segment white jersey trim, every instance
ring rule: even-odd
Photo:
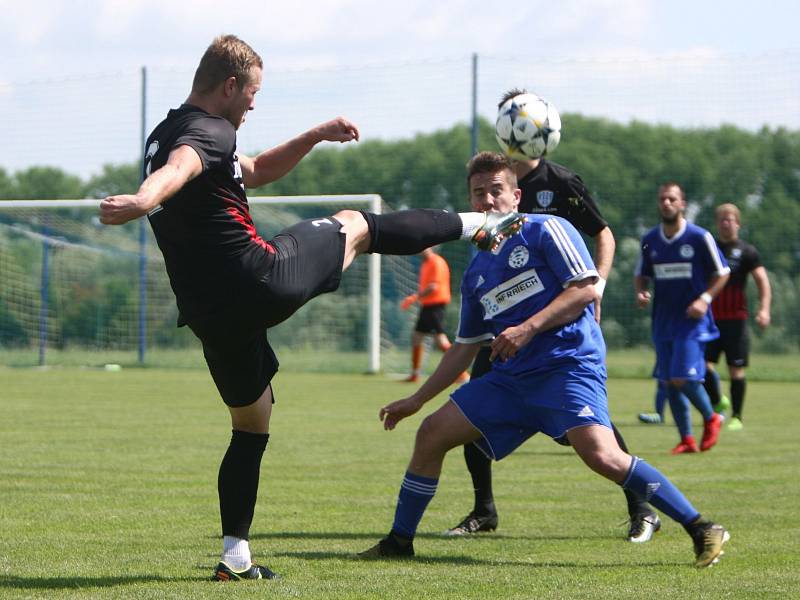
[[[551,236],[565,263],[574,277],[580,273],[587,271],[587,268],[579,252],[559,221],[551,218],[544,222],[543,226]]]

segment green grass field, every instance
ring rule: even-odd
[[[674,426],[639,426],[634,414],[652,407],[653,383],[648,379],[612,379],[609,383],[612,413],[632,449],[668,474],[703,513],[726,525],[732,536],[721,564],[701,572],[692,567],[692,545],[680,526],[668,520],[653,542],[638,546],[624,541],[626,514],[621,490],[584,468],[572,452],[541,436],[495,467],[495,486],[501,521],[498,532],[469,539],[444,539],[437,534],[458,521],[470,508],[470,484],[459,449],[448,457],[438,492],[421,524],[413,562],[360,562],[353,555],[371,545],[390,528],[396,495],[420,418],[411,419],[394,432],[384,433],[377,418],[378,407],[410,389],[386,377],[285,372],[278,375],[270,445],[262,465],[261,491],[251,541],[255,557],[283,575],[281,581],[221,585],[207,581],[220,550],[216,492],[217,467],[231,433],[227,413],[204,370],[125,369],[120,372],[67,368],[44,370],[0,368],[0,598],[281,598],[785,598],[800,591],[797,454],[798,384],[787,382],[753,382],[749,388],[744,432],[724,433],[719,445],[707,454],[673,457],[667,451],[678,441]]]

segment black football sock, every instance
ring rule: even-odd
[[[741,419],[746,388],[746,378],[740,379],[733,379],[730,381],[730,385],[732,409],[732,416]]]
[[[249,539],[249,530],[253,517],[257,496],[261,460],[269,438],[269,434],[257,434],[233,429],[231,441],[220,466],[218,478],[218,489],[223,535]]]
[[[492,482],[492,461],[476,446],[472,443],[464,445],[464,453],[465,461],[473,482],[474,492],[474,506],[473,513],[480,515],[487,515],[496,513],[493,497]]]
[[[458,214],[435,209],[413,209],[384,214],[361,212],[367,221],[370,237],[369,253],[397,255],[411,255],[416,254],[429,247],[442,243],[460,239],[462,232],[462,219]]]
[[[721,401],[720,384],[719,374],[715,370],[707,369],[705,378],[703,382],[703,385],[709,397],[712,407],[717,407]]]
[[[622,488],[625,496],[628,508],[628,512],[631,517],[638,515],[645,514],[653,512],[653,510],[647,502],[630,489]],[[621,449],[628,454],[630,453],[622,435],[612,422],[612,429],[618,444]]]

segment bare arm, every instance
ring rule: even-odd
[[[751,272],[757,287],[759,298],[759,308],[755,318],[757,324],[763,329],[769,326],[771,319],[771,287],[766,270],[763,266],[759,266]]]
[[[616,244],[613,234],[608,226],[607,226],[595,236],[595,265],[600,278],[595,285],[595,319],[599,324],[601,317],[601,304],[606,282],[613,262]]]
[[[136,194],[110,196],[101,201],[100,208],[100,221],[105,224],[122,224],[145,215],[151,210],[174,195],[188,182],[202,173],[203,168],[201,160],[196,151],[189,146],[183,145],[172,150],[165,165],[154,172],[144,180]]]
[[[239,160],[242,170],[243,179],[246,187],[251,188],[258,187],[279,179],[289,172],[319,143],[323,141],[337,141],[341,143],[358,140],[360,135],[356,125],[341,117],[321,124],[277,146],[262,152],[253,158],[239,154]]]
[[[466,344],[455,342],[449,350],[445,353],[434,372],[416,392],[407,398],[393,402],[380,409],[379,417],[384,423],[384,429],[389,430],[393,429],[401,420],[416,413],[424,404],[444,390],[462,373],[469,367],[476,355],[481,345],[480,343]]]
[[[576,320],[595,297],[594,285],[589,278],[584,280],[572,283],[545,307],[518,325],[510,327],[505,330],[494,339],[491,345],[492,351],[490,360],[497,358],[503,360],[515,356],[519,349],[528,343],[539,333]]]
[[[637,306],[641,309],[646,307],[651,302],[651,294],[649,290],[650,278],[638,275],[634,277],[634,286]]]
[[[727,273],[723,275],[715,276],[711,279],[711,283],[707,290],[692,302],[687,309],[686,313],[688,317],[696,319],[702,318],[707,311],[711,301],[707,301],[702,297],[707,295],[712,299],[718,295],[726,284],[731,274]]]
[[[595,253],[594,260],[596,268],[601,278],[607,279],[613,263],[616,245],[614,236],[609,227],[606,227],[595,236]]]

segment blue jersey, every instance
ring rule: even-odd
[[[711,277],[728,274],[729,268],[712,235],[705,229],[684,221],[684,226],[670,239],[666,238],[661,225],[652,229],[642,238],[640,258],[636,268],[636,275],[654,279],[654,296],[652,312],[652,331],[654,341],[684,339],[693,339],[703,342],[719,337],[719,333],[714,321],[710,307],[702,319],[693,319],[687,316],[686,309],[708,288]]]
[[[456,341],[463,343],[475,343],[492,339],[507,328],[520,324],[549,305],[571,282],[597,278],[598,274],[585,244],[576,229],[563,218],[547,215],[527,215],[528,220],[519,233],[509,238],[494,252],[481,252],[475,255],[464,274],[461,286],[461,315]],[[605,344],[594,316],[594,307],[590,304],[575,321],[538,334],[511,359],[494,361],[492,368],[513,375],[527,374],[550,369],[556,366],[580,363],[605,376]]]

